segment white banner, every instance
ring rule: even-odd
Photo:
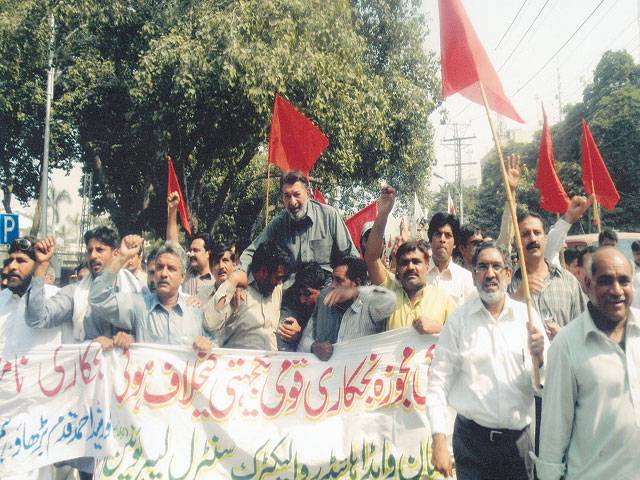
[[[430,438],[425,409],[424,391],[435,339],[417,334],[410,328],[371,336],[337,345],[330,362],[322,362],[312,355],[219,349],[201,355],[182,347],[137,344],[127,352],[116,350],[103,354],[95,347],[65,346],[54,352],[37,352],[8,365],[0,376],[0,476],[76,456],[105,456],[96,467],[97,478],[232,478],[236,479],[271,478],[427,478],[434,474],[429,464],[428,442]]]

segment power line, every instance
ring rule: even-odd
[[[541,67],[511,96],[513,98],[519,93],[535,78],[546,68],[549,64],[564,48],[582,28],[598,9],[606,0],[601,0],[571,35]]]
[[[519,40],[516,45],[499,68],[498,71],[499,73],[516,51],[537,20],[549,2],[551,0],[546,0],[537,14],[532,21],[529,26]]]
[[[529,0],[524,0],[520,7],[513,18],[511,22],[502,36],[499,41],[495,48],[496,51],[500,46],[502,42],[507,35],[524,7],[528,1]]]

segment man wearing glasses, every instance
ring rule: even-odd
[[[457,478],[461,480],[475,478],[515,479],[532,478],[532,465],[528,455],[531,448],[529,434],[535,389],[532,379],[532,355],[542,364],[548,343],[539,316],[534,313],[532,330],[527,330],[527,306],[513,300],[506,294],[512,272],[509,254],[494,242],[486,242],[478,246],[472,258],[473,276],[478,295],[459,307],[450,317],[442,330],[433,361],[427,391],[427,407],[433,439],[433,461],[435,468],[446,476],[452,476],[452,467],[446,437],[449,432],[448,405],[457,411],[453,434],[453,448]]]

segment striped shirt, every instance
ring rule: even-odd
[[[532,305],[543,320],[551,319],[562,327],[581,314],[586,309],[586,300],[579,283],[575,276],[568,271],[547,262],[549,269],[549,275],[545,278],[541,292],[537,294],[531,293]],[[522,271],[518,268],[514,271],[509,293],[512,294],[518,290],[522,282]]]
[[[386,320],[394,312],[396,305],[396,296],[394,292],[379,286],[358,287],[359,294],[355,301],[342,312],[338,330],[336,343],[382,332],[385,327]],[[323,321],[331,315],[330,309],[340,309],[340,306],[328,306],[323,303],[325,295],[333,289],[327,287],[317,299],[316,307],[305,328],[297,350],[303,352],[310,352],[312,344],[316,341],[314,337],[314,323]]]

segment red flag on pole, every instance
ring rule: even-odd
[[[172,192],[178,192],[180,201],[178,205],[178,213],[182,227],[190,238],[192,234],[189,222],[189,217],[186,205],[175,170],[173,163],[170,157],[167,158],[168,170],[168,180],[167,195]]]
[[[582,119],[582,170],[583,188],[588,194],[596,196],[596,201],[607,209],[612,210],[620,200],[620,196],[611,178],[607,168],[592,135],[585,119]]]
[[[374,202],[369,205],[355,214],[344,222],[347,228],[356,247],[356,248],[360,249],[360,238],[363,225],[370,221],[374,221],[377,215],[377,202]]]
[[[547,119],[546,113],[543,106],[543,114],[544,122],[541,137],[537,170],[537,175],[535,184],[540,192],[540,207],[548,212],[562,214],[567,211],[570,201],[557,175],[555,168],[555,164],[551,134]]]
[[[269,145],[268,162],[276,165],[284,172],[299,170],[308,176],[315,163],[328,145],[329,141],[323,132],[293,106],[281,97],[276,94],[272,119]]]
[[[471,23],[468,18],[460,0],[439,0],[442,81],[444,98],[455,93],[459,93],[475,103],[483,105],[480,83],[484,86],[489,107],[496,112],[519,122],[524,123],[506,95],[499,78]]]
[[[318,202],[323,204],[327,204],[327,202],[325,198],[322,194],[317,186],[315,186],[314,193],[314,200],[318,201]]]

